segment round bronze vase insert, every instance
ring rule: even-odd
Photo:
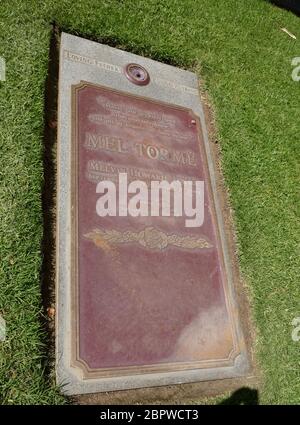
[[[150,81],[150,76],[148,72],[145,68],[140,65],[134,63],[130,63],[125,66],[124,70],[125,74],[128,79],[128,80],[137,85],[147,85]]]

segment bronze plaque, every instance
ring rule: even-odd
[[[230,378],[245,376],[249,370],[248,356],[239,320],[233,280],[232,261],[219,203],[219,194],[203,108],[198,89],[198,79],[194,73],[173,67],[64,33],[61,38],[60,51],[58,157],[56,367],[57,382],[66,394],[80,394]],[[164,185],[156,199],[151,190],[155,184]],[[103,211],[110,205],[110,213]]]
[[[73,364],[83,369],[84,377],[117,376],[135,373],[200,368],[231,364],[237,355],[238,349],[228,303],[227,284],[214,209],[200,123],[191,110],[127,94],[122,92],[83,82],[73,88],[73,177],[73,240],[72,265],[73,321],[74,325],[72,342]],[[205,191],[204,224],[200,227],[185,227],[186,217],[147,217],[115,216],[99,217],[96,212],[97,198],[96,187],[99,180],[117,182],[120,173],[127,173],[128,181],[141,180],[149,184],[151,180],[184,181],[204,181]]]

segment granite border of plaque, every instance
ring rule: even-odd
[[[68,34],[62,32],[60,49],[58,119],[58,136],[57,219],[57,272],[56,295],[56,369],[57,383],[67,395],[101,392],[176,384],[244,377],[250,373],[251,368],[247,345],[239,318],[232,258],[229,248],[219,201],[215,168],[208,136],[203,107],[199,96],[197,76],[193,73],[126,52]],[[211,367],[168,371],[163,370],[152,373],[139,373],[123,376],[84,377],[81,369],[71,365],[72,312],[71,293],[72,271],[71,256],[72,244],[71,231],[72,214],[71,210],[72,200],[72,119],[71,114],[72,88],[84,83],[105,87],[160,102],[192,110],[200,121],[204,143],[220,240],[223,254],[228,283],[227,289],[236,326],[235,332],[239,343],[239,352],[230,366]],[[151,78],[146,84],[134,84],[125,74],[123,70],[127,63],[137,63],[149,71]]]

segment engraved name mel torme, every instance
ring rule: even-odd
[[[174,163],[178,165],[197,167],[195,153],[189,150],[181,151],[168,148],[153,143],[141,142],[135,143],[133,144],[128,141],[121,138],[107,135],[97,134],[87,132],[86,131],[84,145],[87,150],[114,152],[124,154],[130,154],[152,160],[163,161],[169,163]]]

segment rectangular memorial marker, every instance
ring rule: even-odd
[[[58,207],[57,308],[57,380],[67,394],[76,394],[235,377],[247,374],[248,362],[245,347],[236,312],[231,268],[218,202],[213,168],[206,131],[204,115],[197,88],[196,74],[63,33],[61,41],[59,95]],[[175,184],[175,191],[171,198],[170,216],[163,215],[161,210],[153,217],[154,199],[150,189],[153,181]],[[124,187],[137,181],[144,191],[144,198],[126,210],[135,192],[125,193],[119,184],[120,178]],[[190,198],[201,200],[204,195],[203,218],[201,213],[192,215],[186,207]],[[172,202],[181,193],[184,200],[179,202],[176,216]],[[103,216],[103,208],[115,206],[116,214]],[[100,182],[111,181],[107,188],[104,196]],[[204,190],[195,190],[196,182],[204,182]],[[193,188],[192,192],[184,192],[190,183]],[[134,217],[134,208],[143,214]]]

